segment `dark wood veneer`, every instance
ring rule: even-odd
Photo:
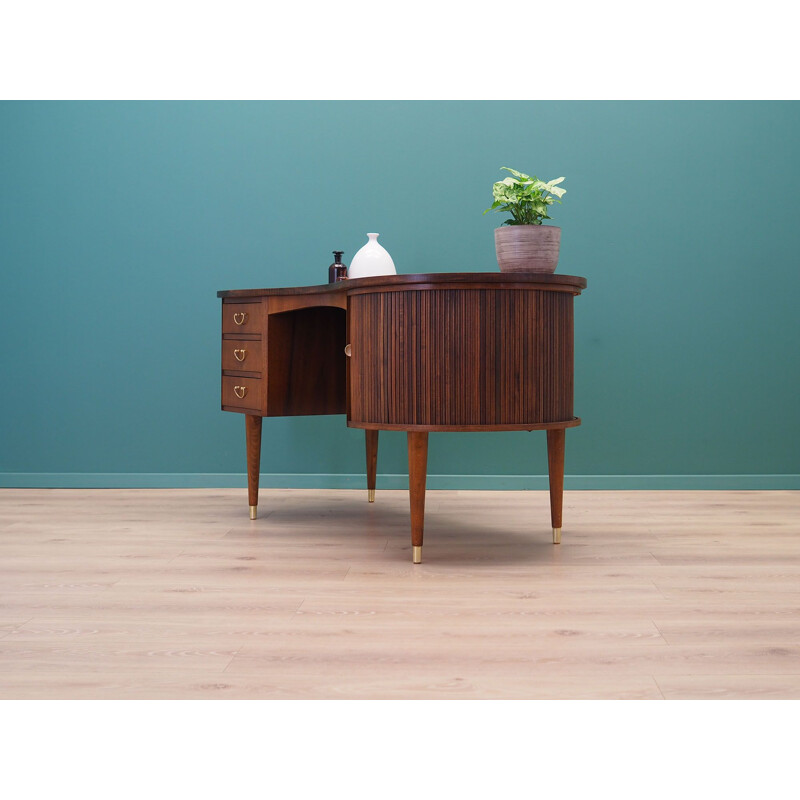
[[[246,427],[247,465],[248,479],[248,498],[251,511],[251,517],[254,517],[258,502],[258,494],[262,432],[262,417],[258,415],[246,415]]]
[[[259,301],[251,303],[223,303],[223,315],[222,330],[224,334],[235,334],[233,335],[260,333],[262,325],[262,303]]]
[[[411,537],[414,563],[419,563],[417,553],[421,553],[421,548],[423,544],[425,495],[426,491],[428,440],[428,432],[409,432],[407,436],[408,444],[410,513],[411,519]]]
[[[573,341],[572,294],[531,289],[461,289],[425,289],[361,294],[350,298],[350,336],[352,349],[349,424],[356,427],[369,425],[412,426],[416,429],[518,428],[573,421]]]
[[[247,425],[249,497],[252,517],[256,509],[262,417],[346,413],[348,426],[366,429],[367,480],[370,499],[374,497],[379,429],[408,431],[412,542],[415,562],[422,546],[428,435],[430,431],[547,430],[551,517],[555,542],[560,540],[563,487],[565,429],[581,424],[573,412],[573,299],[587,284],[578,276],[513,273],[434,273],[365,278],[312,287],[222,291],[222,409],[246,414]],[[244,361],[236,360],[234,352],[248,351]]]
[[[251,339],[237,338],[223,338],[222,345],[222,370],[228,372],[247,372],[260,374],[263,367],[262,344],[260,337]]]
[[[440,287],[444,284],[466,285],[470,288],[512,287],[520,285],[533,286],[538,285],[542,288],[579,294],[586,286],[586,278],[560,274],[522,273],[481,273],[477,272],[455,273],[442,272],[360,278],[315,286],[218,291],[216,296],[231,301],[245,301],[250,298],[289,296],[299,298],[309,295],[350,295],[365,290],[375,291],[381,289],[392,291],[407,288]]]
[[[344,351],[346,343],[346,314],[342,309],[334,307],[316,307],[270,314],[268,318],[267,340],[268,344],[267,416],[279,416],[339,414],[346,412],[346,357]]]
[[[261,413],[263,406],[263,380],[258,377],[252,377],[237,375],[229,375],[225,374],[222,378],[222,406],[224,410],[234,410],[243,413]]]

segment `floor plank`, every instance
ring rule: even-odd
[[[747,675],[723,675],[700,675],[656,676],[657,685],[666,699],[764,699],[795,700],[800,699],[800,681],[797,675],[769,674]]]
[[[4,490],[0,490],[0,698],[458,698],[549,699],[799,698],[800,687],[800,492],[568,492],[562,545],[550,543],[548,495],[544,492],[428,492],[423,564],[410,564],[407,492],[378,490],[375,504],[367,504],[364,491],[262,490],[259,519],[250,522],[243,490]]]

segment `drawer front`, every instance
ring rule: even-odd
[[[222,407],[227,408],[260,413],[263,405],[263,383],[261,379],[256,378],[228,376],[222,375]]]
[[[262,303],[222,303],[223,318],[222,323],[222,334],[256,334],[262,332]]]
[[[234,371],[263,372],[262,345],[261,340],[250,340],[222,339],[222,371]]]

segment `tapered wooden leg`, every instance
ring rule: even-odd
[[[561,540],[564,469],[565,445],[565,429],[559,429],[547,430],[547,441],[550,495],[551,520],[553,532],[553,544],[559,544]]]
[[[367,476],[368,502],[374,502],[375,497],[378,443],[379,430],[366,430],[366,458]]]
[[[426,487],[428,436],[428,432],[414,432],[408,431],[408,438],[409,482],[411,521],[412,559],[413,563],[421,563],[421,558],[423,539],[425,497]]]
[[[248,497],[250,509],[250,519],[254,520],[257,516],[260,461],[262,426],[262,416],[246,415],[245,419],[246,425],[247,460],[248,486]]]

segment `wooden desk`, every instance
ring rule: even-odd
[[[547,439],[553,543],[558,544],[561,536],[565,430],[581,423],[573,414],[573,299],[586,285],[585,278],[563,275],[491,273],[436,273],[356,279],[313,287],[228,291],[217,292],[222,301],[222,410],[245,414],[250,517],[257,517],[262,417],[347,413],[347,426],[365,429],[368,500],[374,501],[379,430],[408,431],[412,556],[414,564],[421,561],[429,431],[546,430]]]

